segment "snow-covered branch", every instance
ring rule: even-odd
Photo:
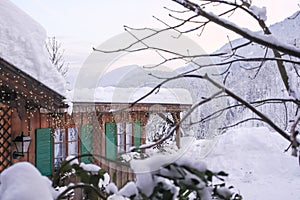
[[[272,49],[275,49],[283,53],[296,57],[300,57],[300,49],[290,45],[288,45],[277,40],[274,36],[270,35],[264,35],[250,31],[249,29],[240,27],[237,25],[227,20],[221,18],[217,15],[214,14],[210,12],[207,12],[203,9],[199,5],[188,0],[171,0],[173,1],[196,13],[221,26],[236,33],[245,38],[256,43],[266,46]]]

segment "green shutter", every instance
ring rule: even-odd
[[[116,133],[116,123],[105,123],[105,129],[106,139],[105,144],[106,154],[106,158],[114,160],[116,159],[116,138],[117,140]]]
[[[81,127],[80,136],[80,154],[87,154],[92,153],[92,149],[93,133],[93,126],[91,125],[84,125]],[[91,163],[91,157],[82,157],[80,160],[86,164]]]
[[[141,121],[135,121],[134,124],[134,144],[132,144],[136,147],[139,147],[141,145],[142,129],[142,125]]]
[[[47,176],[52,175],[53,165],[53,141],[51,135],[51,129],[49,128],[45,128],[41,129],[36,129],[36,138],[35,142],[36,148],[36,152],[35,156],[36,160],[35,159],[36,164],[36,168],[40,171],[42,175]]]

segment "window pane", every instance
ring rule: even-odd
[[[124,134],[124,124],[122,123],[117,123],[117,134]]]
[[[64,143],[65,139],[65,132],[64,130],[56,129],[54,133],[54,158],[61,157],[63,157],[65,154],[65,147]]]
[[[71,155],[77,156],[78,154],[78,129],[76,128],[68,128],[68,156]]]
[[[130,151],[129,150],[132,146],[132,123],[127,122],[126,125],[126,151]]]
[[[125,132],[124,123],[117,123],[117,145],[118,153],[120,153],[124,152],[125,148],[124,150],[125,140],[125,134],[124,136]]]
[[[65,131],[60,129],[55,129],[54,136],[54,142],[57,142],[55,143],[59,142],[63,142],[65,137],[64,136]]]
[[[61,162],[65,159],[66,152],[65,139],[65,130],[63,129],[55,129],[54,134],[54,164],[55,168],[57,168],[59,167]]]

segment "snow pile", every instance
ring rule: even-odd
[[[289,153],[283,153],[284,149],[290,144],[277,133],[271,132],[266,128],[244,128],[230,131],[223,135],[216,137],[212,143],[211,140],[199,140],[194,143],[190,151],[185,154],[186,158],[190,158],[202,160],[206,163],[208,168],[214,171],[218,171],[222,170],[229,174],[227,184],[235,186],[240,192],[243,197],[250,200],[257,199],[267,199],[280,200],[285,199],[294,200],[299,199],[300,187],[300,172],[297,158],[292,157]],[[207,151],[207,141],[210,146],[210,151]]]
[[[0,175],[0,188],[1,200],[13,200],[17,199],[28,200],[38,200],[42,199],[45,200],[49,200],[53,199],[49,185],[49,179],[47,184],[47,178],[43,177],[40,173],[32,164],[25,162],[20,162],[15,164],[11,167],[3,171]]]
[[[136,177],[136,182],[125,185],[117,194],[121,194],[127,197],[131,197],[137,195],[137,191],[139,191],[149,198],[153,194],[157,197],[163,197],[163,190],[155,190],[158,185],[164,190],[169,191],[172,196],[168,196],[169,199],[177,199],[178,194],[180,189],[177,185],[187,185],[195,187],[200,189],[198,191],[202,198],[207,200],[212,199],[212,187],[206,183],[203,179],[196,175],[192,172],[183,168],[186,166],[196,169],[198,169],[200,173],[205,173],[207,169],[206,164],[200,161],[184,157],[179,157],[175,160],[170,160],[170,155],[169,157],[157,155],[142,161],[137,161],[135,160],[131,161],[131,165],[135,173]],[[162,165],[173,163],[167,167],[165,167]]]
[[[65,82],[63,78],[51,63],[48,57],[48,54],[45,45],[46,38],[47,38],[45,30],[38,23],[8,0],[0,0],[0,11],[1,15],[0,22],[0,57],[2,58],[21,70],[52,89],[63,95],[65,94]]]
[[[128,182],[124,187],[120,189],[119,194],[126,197],[137,196],[138,196],[138,189],[135,183],[133,182]]]

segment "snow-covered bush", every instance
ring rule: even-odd
[[[188,199],[200,199],[204,200],[217,199],[231,199],[235,200],[242,199],[241,195],[233,192],[231,187],[227,187],[223,178],[228,175],[224,172],[213,172],[207,169],[206,165],[202,162],[195,162],[182,158],[174,162],[166,165],[155,171],[136,173],[136,181],[127,184],[117,192],[114,192],[114,195],[120,195],[132,199],[179,199],[183,200]]]
[[[5,170],[0,175],[0,184],[1,200],[23,199],[27,200],[54,199],[65,199],[74,194],[74,189],[82,189],[84,194],[83,198],[92,200],[105,199],[154,199],[181,199],[179,200],[198,199],[206,200],[215,199],[228,199],[237,200],[241,199],[241,195],[233,192],[231,187],[226,187],[223,177],[228,175],[223,172],[213,172],[207,169],[205,164],[201,162],[194,162],[184,159],[180,159],[173,163],[164,166],[155,171],[136,173],[136,180],[129,182],[119,189],[114,183],[110,181],[109,175],[97,165],[80,163],[74,158],[68,161],[64,161],[52,181],[41,175],[39,171],[31,164],[26,162],[17,163]]]
[[[98,197],[106,199],[176,199],[202,199],[206,200],[215,199],[231,199],[235,200],[242,199],[241,195],[238,194],[231,190],[234,187],[227,187],[223,178],[228,175],[224,172],[214,172],[207,169],[206,165],[202,162],[189,160],[181,158],[174,162],[169,164],[167,164],[154,171],[148,170],[150,171],[141,172],[135,171],[135,180],[127,183],[122,188],[117,188],[116,184],[112,182],[109,183],[109,178],[106,172],[96,165],[70,162],[73,159],[63,162],[61,171],[62,177],[68,174],[72,174],[78,177],[76,185],[67,185],[68,187],[67,191],[76,188],[84,188],[87,199],[97,199]],[[88,184],[92,187],[87,187]],[[102,183],[104,179],[105,184]]]
[[[91,200],[95,199],[96,200],[100,197],[105,197],[105,193],[104,191],[110,180],[109,176],[105,170],[94,164],[87,164],[78,162],[77,157],[68,157],[67,160],[63,161],[59,169],[53,178],[53,187],[57,188],[58,187],[63,187],[67,186],[67,189],[57,198],[59,199],[64,198],[65,194],[68,194],[69,191],[72,191],[77,188],[82,188],[84,192],[83,193],[84,197]]]

